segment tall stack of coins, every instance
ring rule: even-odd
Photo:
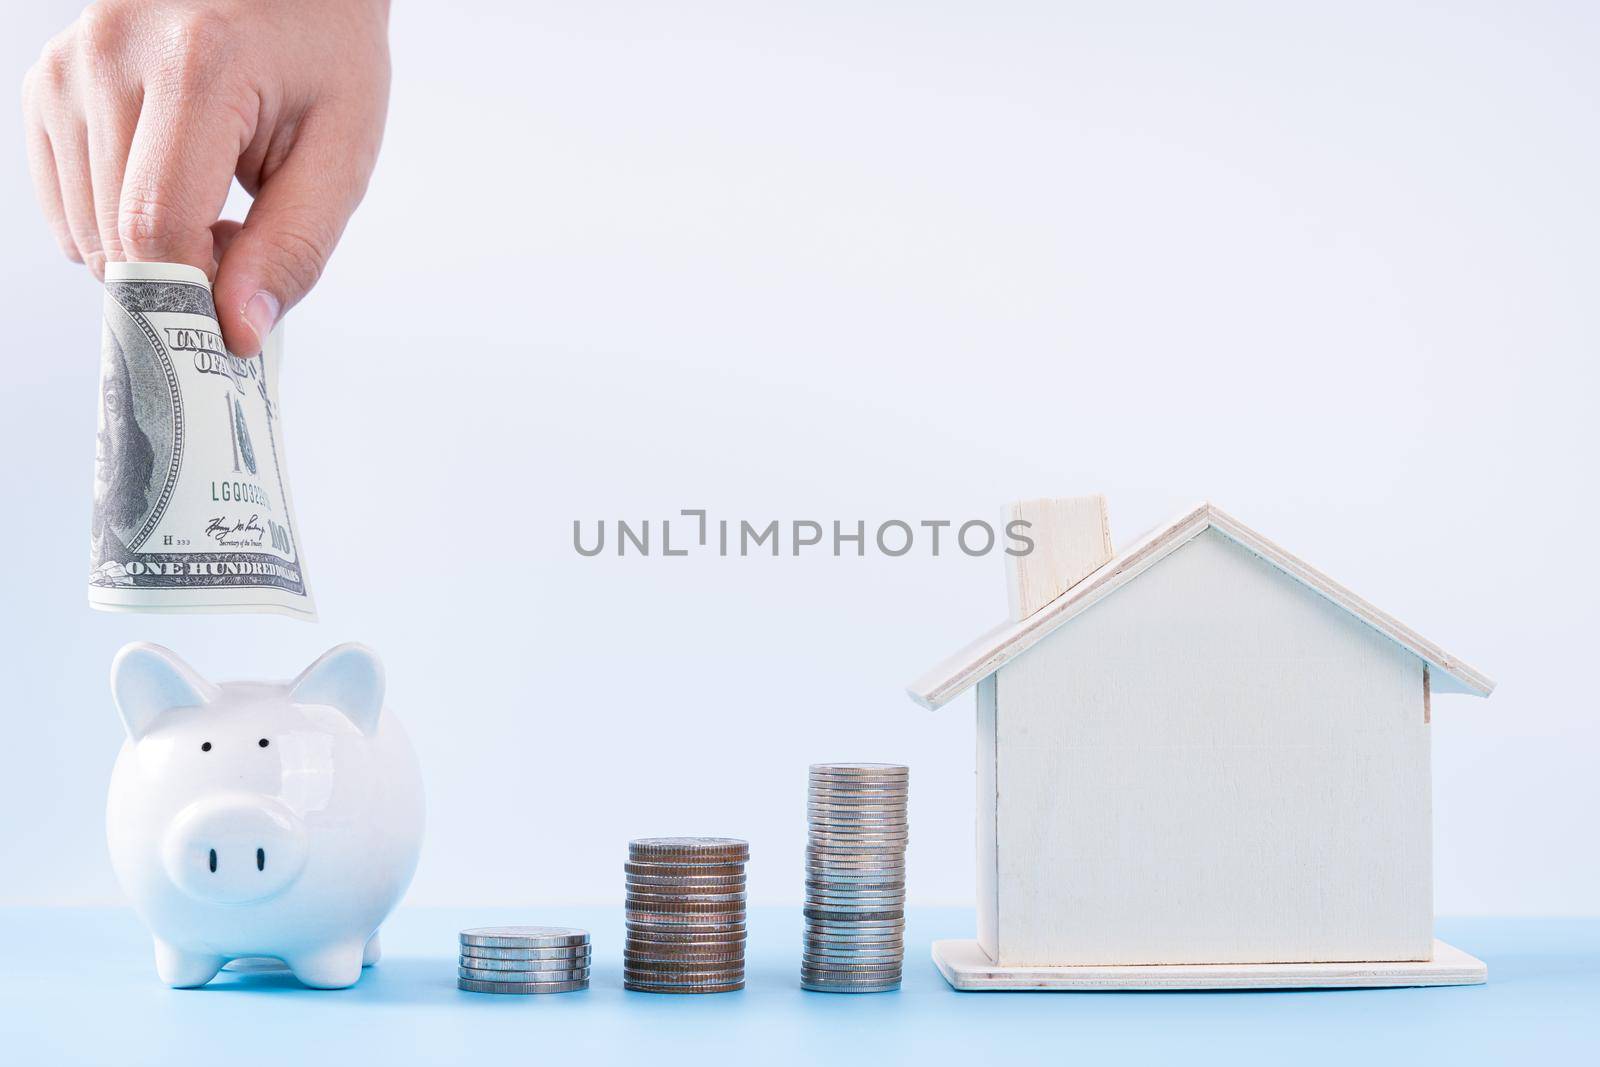
[[[900,986],[903,957],[905,861],[908,827],[907,815],[908,767],[901,765],[858,763],[813,764],[809,771],[805,949],[802,962],[802,985],[804,989],[834,992],[870,992],[892,990]]]
[[[662,993],[713,993],[742,989],[744,982],[744,952],[746,936],[746,890],[745,865],[749,856],[748,842],[730,837],[643,838],[630,842],[626,874],[627,939],[624,952],[624,986],[631,990]]]
[[[565,992],[587,988],[590,974],[591,946],[588,932],[581,929],[543,926],[478,927],[461,931],[457,988],[471,992],[506,994],[532,994]]]

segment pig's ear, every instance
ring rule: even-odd
[[[342,712],[365,734],[371,734],[376,730],[385,695],[385,679],[382,664],[372,650],[358,643],[346,643],[329,650],[305,670],[291,685],[291,699],[298,703],[331,706]]]
[[[115,657],[111,669],[111,686],[117,709],[130,739],[137,741],[147,733],[161,714],[175,708],[201,706],[214,700],[218,693],[217,688],[196,673],[174,653],[159,645],[137,642],[124,646]]]

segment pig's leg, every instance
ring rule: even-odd
[[[375,964],[381,959],[381,949],[379,937],[380,931],[375,931],[365,944],[362,959],[362,966],[367,967]]]
[[[191,988],[205,985],[219,972],[226,960],[222,957],[186,952],[167,942],[157,938],[154,942],[156,966],[160,979],[166,984],[175,988]]]
[[[355,984],[361,973],[364,944],[358,940],[327,945],[285,959],[286,963],[299,981],[308,986],[319,988],[344,988]]]

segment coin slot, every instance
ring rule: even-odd
[[[218,859],[216,849],[211,849],[209,852],[209,869],[212,873],[216,872],[218,865]]]
[[[264,849],[259,847],[256,851],[256,863],[258,871],[264,870],[265,860],[265,854]]]

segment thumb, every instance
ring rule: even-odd
[[[213,294],[227,348],[238,356],[255,356],[273,327],[315,284],[365,190],[371,162],[360,158],[364,153],[336,152],[331,139],[319,139],[316,131],[302,127],[303,135],[281,165],[263,182],[242,225],[220,257]]]

